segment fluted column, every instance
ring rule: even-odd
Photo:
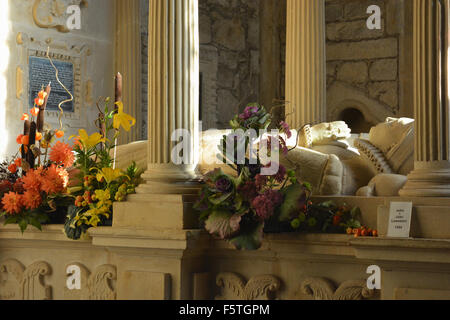
[[[149,0],[149,86],[148,137],[149,141],[148,158],[148,171],[142,176],[147,182],[138,188],[138,193],[192,193],[191,185],[187,181],[194,177],[194,173],[198,151],[199,87],[199,48],[198,25],[198,7],[197,0]],[[179,141],[172,141],[174,130],[184,129],[191,135],[183,139],[186,144],[182,154],[186,159],[185,164],[177,165],[172,161],[172,152]]]
[[[326,117],[326,67],[325,44],[325,0],[287,0],[287,7],[286,72],[286,120],[292,127],[297,129],[308,123],[316,123],[324,121]]]
[[[408,182],[400,192],[400,196],[413,196],[446,197],[450,196],[450,138],[449,125],[450,121],[449,110],[448,63],[448,0],[441,1],[437,0],[414,0],[414,88],[415,124],[415,169],[408,177]]]
[[[140,17],[140,0],[115,0],[116,25],[115,38],[115,73],[120,72],[123,77],[123,94],[122,98],[124,106],[124,111],[136,118],[137,125],[132,128],[130,132],[123,132],[119,137],[119,144],[125,144],[142,139],[141,134],[142,128],[141,107],[142,103],[141,94],[141,76],[142,72],[141,67],[141,50]]]

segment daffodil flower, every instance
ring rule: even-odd
[[[117,113],[114,115],[113,120],[113,127],[117,130],[122,126],[127,132],[130,131],[131,127],[135,125],[136,121],[137,120],[130,115],[129,115],[123,112],[124,106],[123,108],[123,103],[119,101],[120,102],[115,102],[118,107]]]
[[[80,129],[79,132],[79,139],[78,139],[86,149],[90,149],[94,147],[98,144],[100,143],[104,143],[106,140],[101,134],[97,132],[89,136],[85,129]],[[71,136],[70,139],[74,138],[74,136]]]

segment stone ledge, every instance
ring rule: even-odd
[[[46,225],[42,226],[42,231],[29,226],[27,230],[22,234],[18,226],[14,224],[10,224],[12,225],[0,226],[0,239],[25,240],[50,241],[60,241],[78,243],[90,243],[91,241],[89,238],[84,240],[79,240],[75,241],[67,238],[63,232],[64,225]]]
[[[382,260],[386,261],[407,262],[439,263],[450,264],[450,240],[430,239],[414,239],[370,238],[358,238],[350,241],[351,246],[355,248],[355,257],[361,259]]]
[[[213,239],[203,230],[157,230],[103,227],[89,230],[89,240],[74,241],[66,238],[62,231],[62,225],[54,225],[44,226],[42,233],[38,230],[28,230],[22,235],[15,224],[0,228],[0,239],[23,243],[23,247],[33,247],[37,241],[45,241],[49,248],[57,246],[81,248],[86,246],[116,248],[124,250],[142,249],[187,251],[200,251],[205,250],[204,256],[226,255],[256,257],[268,259],[278,258],[281,256],[294,258],[308,255],[323,256],[337,256],[369,260],[407,262],[450,264],[450,240],[440,239],[414,239],[374,238],[367,237],[355,238],[349,235],[333,234],[301,234],[295,233],[273,234],[265,234],[261,250],[250,252],[244,252],[235,250],[232,245],[224,241]]]
[[[92,242],[94,246],[120,247],[127,248],[169,249],[182,250],[190,248],[193,249],[197,243],[201,246],[205,238],[202,234],[202,230],[173,230],[169,229],[165,230],[155,229],[142,229],[128,228],[106,227],[102,227],[95,229],[91,229],[89,233],[93,240]]]

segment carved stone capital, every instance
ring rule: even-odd
[[[316,300],[361,300],[373,297],[374,291],[367,288],[366,280],[351,280],[343,282],[338,288],[333,283],[333,282],[325,278],[311,277],[304,280],[301,285],[300,288],[301,293],[306,294]]]
[[[252,278],[246,283],[244,279],[239,275],[235,273],[220,273],[216,279],[217,286],[221,287],[221,295],[216,296],[216,300],[271,300],[273,294],[281,287],[281,282],[275,276],[267,275],[256,276]]]
[[[0,300],[48,300],[52,298],[51,286],[45,285],[44,280],[45,276],[51,274],[51,267],[45,262],[35,262],[26,268],[18,261],[14,259],[10,259],[0,263]]]

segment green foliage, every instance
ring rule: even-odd
[[[264,223],[262,222],[254,222],[246,225],[244,224],[241,231],[239,235],[231,239],[230,238],[230,243],[234,245],[238,250],[256,250],[260,248],[262,243]]]
[[[281,206],[279,216],[279,220],[283,222],[292,220],[302,210],[305,205],[307,201],[307,195],[305,191],[305,187],[299,184],[292,184],[285,189],[283,193],[284,193],[284,201]]]
[[[49,216],[44,212],[37,210],[33,210],[31,211],[27,211],[20,214],[12,215],[7,215],[5,220],[4,225],[13,224],[17,224],[19,227],[22,233],[24,233],[28,227],[30,225],[38,229],[38,230],[42,230],[42,224],[49,220]],[[2,213],[0,217],[7,214],[6,213]]]
[[[135,193],[135,188],[141,181],[142,170],[140,170],[134,161],[126,170],[115,169],[112,155],[116,140],[121,132],[112,125],[116,110],[109,108],[110,98],[103,99],[104,106],[103,111],[97,103],[100,114],[96,124],[99,129],[100,133],[95,133],[90,136],[85,132],[80,132],[79,142],[74,149],[77,157],[76,166],[80,173],[78,177],[82,183],[73,193],[75,200],[75,205],[70,208],[64,228],[67,237],[75,240],[80,238],[90,228],[108,224],[112,218],[113,202],[126,200],[127,195]]]

